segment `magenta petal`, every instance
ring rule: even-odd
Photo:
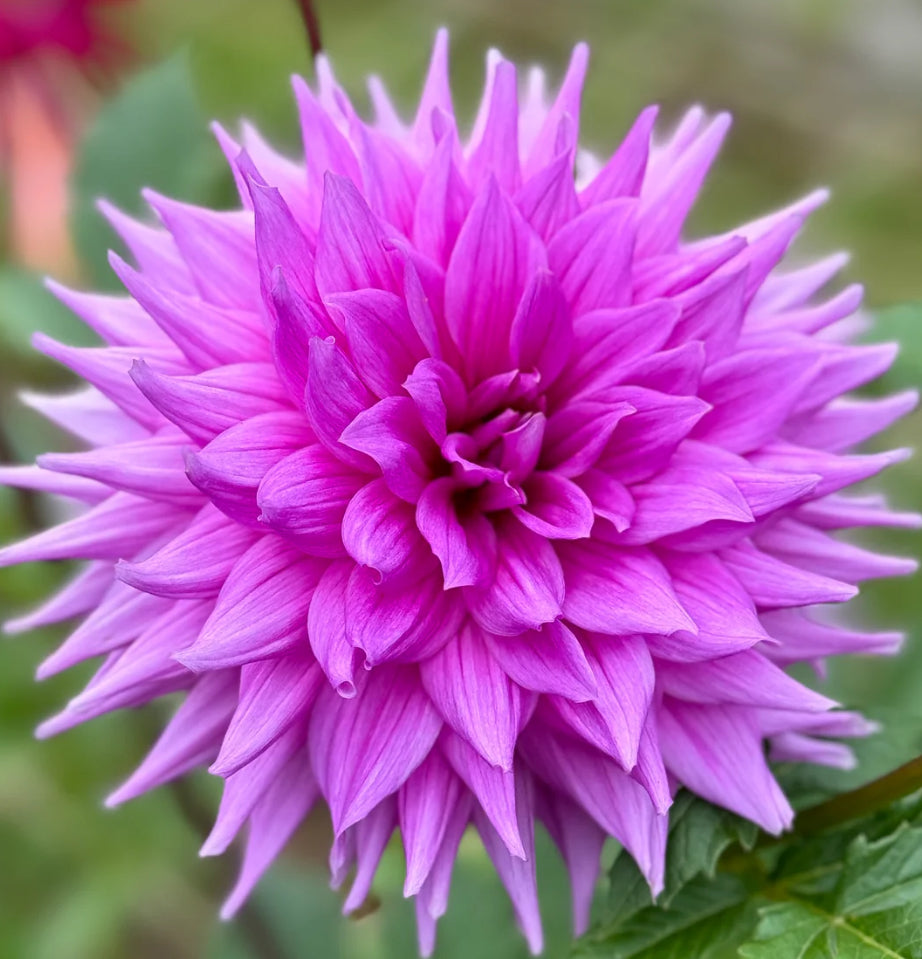
[[[358,563],[372,570],[376,583],[414,582],[430,569],[431,558],[414,520],[414,510],[408,503],[394,495],[380,478],[366,484],[350,499],[342,520],[342,541],[348,554]]]
[[[578,806],[560,793],[545,789],[539,796],[540,817],[561,853],[570,875],[573,909],[573,934],[577,937],[583,935],[588,928],[590,919],[590,911],[600,870],[601,851],[607,834]]]
[[[426,757],[438,737],[441,722],[435,710],[420,686],[412,668],[388,666],[374,671],[374,682],[366,683],[358,696],[346,700],[330,690],[322,693],[313,713],[309,736],[312,764],[330,808],[335,832],[339,834],[365,816],[383,799],[397,790]]]
[[[218,855],[226,850],[246,821],[258,802],[294,755],[302,751],[306,736],[304,725],[290,726],[242,769],[225,776],[224,790],[214,827],[201,848],[200,855],[205,856]]]
[[[401,787],[398,794],[400,822],[406,852],[407,872],[404,887],[404,896],[416,895],[432,870],[456,809],[461,801],[463,786],[439,752],[434,749]]]
[[[460,515],[453,501],[456,490],[456,483],[447,477],[430,482],[420,497],[416,511],[416,524],[441,564],[445,589],[463,586],[483,586],[493,578],[496,562],[496,534],[490,521],[483,514]]]
[[[313,277],[314,259],[312,245],[294,218],[279,190],[259,181],[259,175],[245,153],[239,161],[248,178],[248,190],[253,202],[255,226],[255,240],[263,297],[273,289],[275,271],[280,270],[289,280],[295,293],[302,299],[316,302],[320,299]]]
[[[511,769],[516,739],[522,723],[521,690],[506,674],[495,659],[479,627],[469,621],[460,630],[455,641],[421,664],[420,673],[423,686],[446,722],[472,745],[487,762],[507,770]]]
[[[223,431],[253,416],[280,411],[289,407],[285,393],[273,374],[273,367],[264,363],[242,363],[222,366],[190,376],[166,376],[158,374],[143,361],[136,361],[128,372],[136,386],[157,410],[195,441],[205,445]]]
[[[354,362],[370,389],[381,398],[400,393],[402,384],[419,360],[425,357],[425,349],[411,321],[404,301],[395,294],[381,290],[362,290],[356,292],[336,294],[328,298],[327,304],[344,316],[344,323]]]
[[[312,650],[331,685],[341,697],[351,698],[357,694],[354,680],[355,666],[355,653],[346,633],[346,591],[354,565],[350,560],[341,560],[330,564],[322,574],[311,597],[306,619],[306,632]]]
[[[577,626],[599,632],[620,635],[636,633],[658,633],[667,635],[681,630],[696,631],[696,627],[676,595],[669,573],[651,551],[644,549],[619,550],[597,541],[585,541],[577,543],[559,543],[558,549],[566,580],[566,594],[563,606],[565,617]]]
[[[170,347],[170,339],[157,326],[134,299],[130,297],[101,295],[72,290],[50,279],[45,279],[45,286],[52,294],[86,323],[109,345],[131,345],[142,340],[152,346]]]
[[[532,723],[523,736],[523,756],[537,776],[551,787],[569,796],[580,806],[608,833],[616,837],[634,858],[655,895],[663,889],[667,818],[657,813],[645,790],[622,770],[616,763],[590,747],[561,737],[546,728]]]
[[[446,729],[439,738],[439,747],[456,773],[464,782],[474,795],[485,815],[497,832],[505,847],[512,856],[524,860],[527,856],[522,836],[519,831],[515,779],[513,772],[490,764],[460,736]]]
[[[816,361],[811,355],[792,357],[789,350],[753,350],[736,354],[712,366],[706,375],[701,396],[714,407],[695,428],[695,437],[738,453],[750,452],[774,437],[815,374]]]
[[[556,387],[564,395],[575,396],[584,395],[591,396],[626,379],[630,370],[664,345],[679,315],[679,310],[673,302],[663,299],[621,309],[599,309],[580,315],[573,324],[572,357]]]
[[[236,676],[227,670],[200,677],[165,728],[155,745],[133,775],[105,800],[108,807],[116,806],[213,759],[233,711],[236,699]]]
[[[543,265],[544,255],[536,236],[494,181],[490,179],[475,201],[461,230],[446,272],[445,283],[445,314],[449,330],[463,357],[468,380],[474,382],[509,367],[509,335],[519,302],[533,273]]]
[[[310,341],[309,368],[305,393],[306,411],[317,437],[332,453],[345,462],[367,472],[373,467],[368,458],[340,442],[343,431],[364,411],[373,404],[374,398],[358,377],[353,365],[332,341],[315,338]]]
[[[555,696],[552,700],[554,709],[569,727],[579,732],[582,737],[613,757],[629,773],[637,763],[641,737],[653,697],[655,675],[653,661],[644,640],[638,637],[609,637],[596,635],[584,650],[596,682],[597,694],[590,703],[575,703]]]
[[[751,649],[699,663],[662,663],[658,665],[657,676],[665,693],[677,699],[695,703],[725,703],[762,706],[767,708],[809,711],[825,711],[837,705],[831,700],[800,684],[760,653]]]
[[[318,665],[300,653],[294,653],[267,660],[241,666],[239,701],[225,735],[220,752],[210,771],[216,775],[227,776],[247,765],[289,728],[307,715],[322,685],[323,677]]]
[[[494,72],[489,104],[481,136],[468,161],[468,179],[477,189],[491,176],[495,176],[498,184],[507,195],[513,195],[521,183],[517,129],[518,109],[516,67],[511,62],[503,60],[497,64]]]
[[[424,148],[432,148],[432,111],[440,111],[449,116],[453,116],[452,98],[449,82],[448,57],[448,32],[444,28],[437,31],[432,54],[413,129],[413,138]]]
[[[178,518],[174,507],[141,499],[126,493],[116,493],[79,516],[0,550],[0,567],[17,563],[69,558],[117,560],[123,556],[130,555],[156,541],[176,525]]]
[[[858,591],[854,585],[802,569],[774,557],[750,544],[740,544],[721,551],[720,555],[727,568],[748,592],[752,602],[763,609],[774,609],[810,605],[818,603],[843,602],[853,597]]]
[[[239,879],[221,907],[221,918],[227,920],[237,912],[261,876],[274,860],[311,809],[319,794],[312,772],[302,755],[295,755],[279,773],[253,808],[249,818],[249,828]]]
[[[258,292],[256,255],[252,239],[252,215],[247,211],[218,212],[176,201],[147,189],[142,191],[143,197],[154,210],[172,235],[179,252],[204,300],[217,306],[258,308]]]
[[[297,102],[305,153],[305,164],[307,175],[307,191],[312,217],[316,217],[319,210],[319,199],[327,184],[327,178],[336,177],[337,181],[360,183],[361,179],[358,163],[353,150],[347,139],[307,85],[300,77],[294,77],[293,88]]]
[[[574,702],[582,702],[595,699],[598,694],[597,682],[581,644],[569,629],[560,620],[544,625],[540,630],[509,637],[483,634],[492,655],[511,679],[520,686],[543,694],[556,694]]]
[[[543,469],[551,470],[563,477],[578,477],[593,467],[602,455],[606,445],[623,420],[632,416],[636,408],[628,403],[586,400],[571,403],[554,413],[548,419],[540,463]]]
[[[88,504],[100,503],[110,495],[110,491],[105,485],[92,480],[36,466],[0,466],[0,482],[5,486],[22,489],[39,491],[76,500]]]
[[[515,195],[515,201],[521,213],[534,229],[547,241],[564,225],[581,212],[574,185],[572,154],[568,151],[559,156],[529,179]]]
[[[408,590],[397,586],[396,590],[376,585],[368,570],[356,567],[351,574],[347,588],[345,624],[346,636],[351,646],[364,654],[366,669],[391,661],[417,661],[435,654],[455,637],[465,611],[457,594],[445,592],[436,578],[421,581]]]
[[[466,391],[462,380],[452,367],[440,360],[430,358],[421,361],[402,385],[416,403],[423,423],[432,438],[439,444],[443,443],[448,433],[459,424],[464,414],[467,402]]]
[[[387,254],[388,238],[384,226],[372,212],[353,181],[332,173],[325,173],[323,183],[323,204],[317,243],[315,276],[319,291],[324,298],[332,294],[369,288],[395,291],[398,287],[394,277],[391,257]]]
[[[642,111],[612,157],[580,194],[580,200],[584,208],[617,198],[635,196],[639,194],[647,163],[653,125],[657,117],[658,107],[652,106]]]
[[[272,275],[272,284],[268,293],[268,308],[274,322],[271,339],[273,357],[280,381],[296,405],[301,408],[305,403],[305,391],[310,364],[309,355],[311,342],[315,337],[325,339],[334,335],[336,330],[332,320],[321,306],[299,295],[280,268],[276,268]]]
[[[306,621],[307,609],[324,567],[321,561],[310,559],[278,538],[264,537],[256,542],[235,564],[218,597],[214,611],[194,644],[177,654],[177,658],[190,668],[198,671],[238,665],[267,657],[306,642]]]
[[[751,713],[737,707],[721,705],[702,706],[669,701],[659,713],[660,737],[667,766],[679,781],[703,797],[753,820],[770,833],[778,834],[790,825],[794,815],[769,769],[764,756],[760,732]]]
[[[564,598],[564,581],[561,565],[551,544],[513,520],[506,520],[497,528],[497,564],[493,583],[487,587],[466,589],[466,602],[471,613],[485,631],[499,635],[514,635],[554,621],[561,615]]]
[[[415,403],[407,396],[392,396],[380,401],[357,415],[342,433],[340,439],[342,444],[373,459],[380,466],[386,485],[400,498],[410,503],[415,503],[432,476],[431,464],[435,457],[437,448],[425,429]]]
[[[635,507],[630,523],[630,528],[618,538],[619,542],[632,545],[648,544],[668,536],[718,521],[736,524],[753,524],[755,518],[741,490],[727,474],[701,467],[677,465],[664,471],[649,482],[633,488],[631,494]]]
[[[244,421],[220,434],[199,452],[187,455],[186,468],[190,480],[220,509],[236,521],[258,528],[257,490],[261,481],[270,468],[301,447],[310,444],[315,438],[302,417],[295,413],[289,411],[259,415]]]
[[[538,899],[534,846],[534,787],[528,774],[520,770],[516,776],[516,802],[518,832],[523,838],[525,856],[519,857],[512,854],[499,833],[483,812],[475,809],[474,820],[489,855],[512,901],[518,922],[525,936],[532,954],[537,956],[543,949],[543,937]]]
[[[550,539],[582,539],[589,536],[594,522],[593,504],[584,491],[570,480],[551,472],[536,472],[522,485],[526,498],[526,505],[512,508],[513,513],[520,522],[534,532]]]
[[[535,274],[524,291],[510,329],[510,359],[518,369],[538,371],[545,385],[552,384],[568,361],[573,337],[568,306],[555,275],[543,270]]]
[[[322,557],[335,558],[344,556],[342,531],[343,521],[349,502],[367,480],[367,476],[359,473],[319,445],[315,444],[294,452],[270,468],[261,480],[257,493],[260,521],[284,536],[306,553]]]
[[[116,565],[116,574],[119,579],[137,589],[154,595],[173,599],[186,598],[205,598],[217,596],[227,577],[240,557],[254,542],[255,534],[246,528],[235,524],[210,504],[203,508],[184,530],[149,557],[132,563],[121,561]]]
[[[547,255],[550,267],[560,280],[561,287],[571,306],[572,315],[576,317],[595,309],[628,306],[631,294],[630,270],[636,225],[636,203],[631,200],[614,200],[590,208],[561,228],[550,242]]]
[[[446,135],[441,139],[423,176],[414,217],[412,237],[416,246],[422,253],[444,268],[447,264],[459,232],[471,205],[470,192],[455,164],[454,157],[457,146],[454,136]]]
[[[731,567],[714,556],[676,554],[669,557],[668,566],[676,594],[695,625],[694,630],[683,630],[671,636],[649,637],[651,650],[655,655],[680,662],[693,662],[712,659],[748,649],[769,639],[758,620],[752,598],[733,575]]]
[[[55,593],[36,608],[25,614],[5,621],[2,627],[4,633],[16,634],[69,619],[97,609],[105,594],[113,586],[111,565],[103,560],[89,564],[69,580]],[[39,667],[37,678],[43,678],[43,669]]]
[[[147,438],[78,453],[42,454],[36,461],[41,468],[97,481],[112,488],[153,500],[171,502],[181,507],[195,507],[201,504],[201,496],[185,475],[183,453],[188,447],[187,439],[173,430]]]

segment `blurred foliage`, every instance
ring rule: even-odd
[[[690,101],[734,111],[737,124],[693,223],[695,230],[723,229],[792,199],[824,181],[834,187],[835,200],[815,217],[800,252],[850,248],[873,308],[919,298],[922,208],[922,132],[917,113],[922,90],[922,11],[914,0],[656,0],[380,0],[317,0],[326,42],[340,79],[362,105],[364,74],[377,70],[406,107],[418,92],[435,26],[451,26],[454,85],[461,114],[471,117],[488,44],[527,62],[540,61],[559,77],[573,41],[590,38],[594,57],[584,102],[583,141],[603,152],[611,148],[643,105],[660,101],[668,122]],[[34,667],[61,637],[48,629],[5,646],[0,681],[0,959],[141,959],[152,956],[265,959],[240,925],[215,924],[216,901],[229,886],[233,863],[200,862],[194,854],[199,840],[173,793],[163,790],[110,814],[101,810],[101,797],[136,764],[160,719],[152,714],[107,717],[39,746],[30,731],[81,687],[86,669],[34,685]],[[220,151],[209,140],[205,119],[249,117],[278,142],[295,151],[298,136],[287,76],[311,71],[302,27],[293,0],[139,0],[113,11],[148,67],[126,81],[104,106],[75,157],[71,218],[86,285],[113,286],[104,255],[114,236],[92,206],[100,195],[135,213],[143,185],[202,203],[224,203],[231,192]],[[256,894],[256,905],[273,921],[289,954],[320,959],[401,959],[415,954],[412,909],[401,897],[402,853],[397,842],[388,850],[375,887],[382,907],[359,921],[343,921],[324,874],[329,824],[314,816]],[[17,388],[58,388],[69,382],[60,370],[27,348],[31,332],[39,328],[74,344],[88,335],[41,287],[40,279],[0,259],[0,433],[3,457],[22,461],[65,442],[36,416],[14,404]],[[834,662],[826,690],[887,720],[917,705],[922,672],[922,592],[903,581],[868,585],[855,615],[875,627],[908,629],[907,649],[898,660]],[[473,838],[463,843],[449,912],[440,925],[438,957],[516,959],[526,955],[498,880]],[[866,744],[857,773],[799,770],[784,773],[803,796],[820,796],[886,770],[922,746],[922,724],[889,722],[889,734]],[[922,371],[922,310],[895,306],[880,313],[873,338],[901,340],[903,353],[877,389],[888,391],[918,385]],[[561,864],[542,835],[539,873],[550,957],[567,953],[569,897]],[[38,601],[67,571],[48,564],[0,571],[0,613],[12,613]],[[691,809],[699,877],[681,875],[687,898],[707,886],[715,858],[737,834],[732,821],[717,816],[710,833]],[[0,540],[6,541],[58,516],[60,506],[0,490]],[[922,508],[922,467],[912,461],[890,472],[881,484],[902,509]],[[876,533],[872,542],[894,552],[919,553],[916,533]],[[922,421],[916,413],[889,432],[886,445],[915,445]],[[213,809],[216,783],[204,775],[191,781],[192,804]],[[758,934],[770,943],[779,913],[768,913]],[[757,918],[749,906],[740,908],[747,924]]]

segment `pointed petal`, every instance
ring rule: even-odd
[[[422,690],[412,667],[383,666],[375,670],[374,681],[366,683],[357,697],[347,700],[325,689],[314,709],[309,736],[312,763],[330,808],[334,829],[337,835],[363,818],[384,798],[398,790],[426,757],[437,739],[441,723],[435,710]]]
[[[563,605],[565,617],[575,625],[598,632],[619,635],[638,633],[674,633],[680,630],[696,631],[696,627],[676,595],[668,571],[650,550],[642,549],[621,550],[595,540],[557,544],[566,582],[566,593]]]
[[[421,663],[420,674],[423,686],[445,721],[475,749],[489,763],[507,770],[511,769],[516,740],[522,721],[521,690],[508,676],[493,657],[481,631],[473,622],[466,622],[455,639],[440,652]]]
[[[343,521],[349,502],[367,480],[367,476],[356,471],[319,445],[315,444],[292,453],[269,469],[260,482],[257,493],[257,504],[260,511],[260,521],[284,536],[308,554],[330,558],[342,557],[345,552],[342,536]]]
[[[208,598],[217,596],[231,570],[241,556],[255,541],[255,533],[233,522],[209,503],[189,522],[183,530],[152,555],[140,561],[133,562],[121,561],[116,566],[116,577],[134,588],[154,595],[172,599],[191,598]]]
[[[488,632],[500,635],[514,635],[527,630],[538,628],[557,619],[561,615],[564,598],[564,578],[560,562],[549,542],[510,518],[501,521],[497,528],[497,566],[493,583],[487,588],[466,587],[466,602],[474,618]]]
[[[693,705],[670,700],[659,712],[660,738],[667,767],[678,780],[700,796],[756,822],[768,832],[777,835],[789,826],[793,818],[793,812],[769,769],[764,756],[761,733],[751,712],[739,707]]]
[[[177,654],[177,658],[192,670],[199,671],[234,666],[268,657],[306,643],[306,624],[308,607],[325,565],[323,561],[311,559],[277,537],[265,536],[249,549],[234,566],[219,594],[214,611],[194,644]]]

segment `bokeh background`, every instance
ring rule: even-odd
[[[922,7],[917,0],[406,0],[316,0],[326,47],[343,84],[364,104],[363,76],[378,72],[406,106],[418,92],[433,31],[443,23],[452,28],[454,82],[462,115],[471,117],[487,47],[494,44],[518,61],[543,63],[559,78],[573,42],[590,39],[594,55],[585,98],[583,143],[609,151],[644,104],[659,102],[668,121],[690,102],[732,111],[736,119],[727,147],[692,221],[695,230],[725,229],[827,184],[834,201],[816,215],[796,252],[800,256],[846,248],[854,254],[845,279],[865,282],[868,307],[878,315],[873,338],[902,340],[901,358],[877,391],[922,383],[922,311],[898,305],[922,299]],[[411,909],[401,898],[401,850],[388,850],[366,917],[344,921],[324,875],[328,825],[314,816],[261,886],[244,921],[228,927],[215,922],[216,904],[229,883],[235,862],[198,860],[195,852],[219,793],[207,774],[108,813],[101,800],[137,763],[162,718],[155,710],[104,718],[53,741],[36,743],[31,730],[83,685],[88,668],[34,685],[33,670],[61,637],[48,630],[4,641],[0,663],[0,959],[143,959],[149,957],[402,959],[416,954]],[[78,343],[87,335],[40,287],[44,272],[87,286],[112,287],[104,252],[116,240],[93,211],[92,198],[101,194],[137,211],[137,190],[145,184],[205,204],[230,202],[230,182],[205,124],[213,116],[230,125],[244,115],[293,151],[298,141],[287,77],[312,70],[302,25],[293,0],[126,0],[109,10],[107,22],[134,51],[93,90],[60,70],[64,123],[7,75],[0,74],[0,113],[9,125],[0,182],[0,455],[21,462],[66,441],[16,401],[20,389],[65,389],[67,378],[27,345],[36,328]],[[901,715],[900,730],[867,747],[868,763],[851,778],[868,778],[922,745],[919,728],[904,716],[922,713],[922,590],[915,580],[869,586],[853,613],[868,625],[907,629],[907,648],[897,661],[856,660],[833,664],[825,687],[845,702],[885,718]],[[440,929],[439,957],[497,959],[525,956],[498,881],[474,843],[464,842],[450,910]],[[49,564],[0,571],[0,610],[4,618],[29,608],[69,571]],[[539,866],[551,957],[568,952],[568,895],[561,868],[544,842]],[[6,541],[54,518],[57,506],[0,490],[0,540]],[[922,509],[922,467],[917,460],[894,469],[881,484],[904,509]],[[919,535],[902,532],[875,537],[877,544],[903,555],[920,553]],[[915,445],[922,421],[917,413],[890,432],[886,445]]]

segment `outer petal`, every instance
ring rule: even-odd
[[[335,832],[339,834],[363,818],[383,799],[397,790],[423,761],[435,743],[442,723],[421,686],[413,668],[388,666],[375,670],[373,682],[366,683],[358,696],[347,700],[330,691],[323,692],[314,709],[309,736],[312,763],[318,780],[329,804]]]
[[[306,646],[306,619],[308,607],[324,567],[322,561],[310,559],[280,539],[269,536],[261,539],[237,562],[219,594],[215,609],[195,643],[176,656],[193,670],[210,670],[265,658],[301,644]]]
[[[640,549],[620,550],[596,541],[585,541],[578,543],[560,543],[558,548],[566,580],[566,591],[563,608],[566,618],[577,626],[598,632],[619,635],[638,633],[659,633],[667,635],[682,630],[696,632],[696,626],[677,597],[666,569],[650,550]]]
[[[699,706],[669,701],[659,713],[660,736],[667,767],[680,781],[699,795],[755,821],[770,833],[777,834],[789,826],[793,816],[793,812],[768,767],[764,756],[761,733],[751,711],[731,706]]]
[[[522,721],[521,691],[494,659],[481,631],[473,622],[467,622],[459,631],[455,640],[420,665],[420,674],[424,688],[447,723],[470,743],[489,764],[511,770],[516,740]]]

